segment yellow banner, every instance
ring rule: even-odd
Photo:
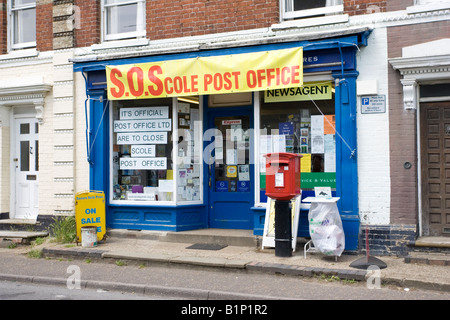
[[[320,100],[328,100],[332,99],[332,82],[312,82],[310,83],[305,83],[302,87],[298,87],[277,89],[273,89],[265,91],[264,97],[266,98],[263,100],[267,103],[274,102],[299,101]]]
[[[297,48],[277,50],[260,52],[221,56],[205,57],[128,65],[106,66],[108,100],[142,99],[181,96],[232,93],[298,87],[303,84],[303,52],[301,47]]]

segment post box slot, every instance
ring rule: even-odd
[[[271,161],[267,166],[267,167],[272,166],[288,166],[289,164],[289,162],[288,161],[278,160],[273,160],[275,161]]]

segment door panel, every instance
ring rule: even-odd
[[[422,166],[421,170],[422,184],[422,210],[424,235],[438,236],[445,235],[450,235],[450,102],[437,102],[435,103],[425,103],[421,104],[420,118],[421,124],[421,160]]]
[[[247,108],[240,109],[214,110],[208,117],[209,128],[217,129],[212,154],[213,158],[208,170],[209,188],[209,224],[211,228],[240,229],[253,229],[253,216],[250,210],[254,203],[253,164],[251,157],[251,147],[253,121],[251,111]]]
[[[21,208],[26,208],[30,207],[30,187],[28,184],[19,182],[18,184],[17,191],[18,191],[17,198],[18,207]]]
[[[14,218],[19,219],[36,219],[38,212],[38,151],[38,146],[39,126],[35,117],[30,118],[19,118],[15,119],[15,153],[14,157],[15,175],[15,186],[14,191],[15,207]]]

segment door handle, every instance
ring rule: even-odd
[[[209,164],[211,165],[208,165],[209,177],[208,185],[210,189],[211,188],[212,178],[212,170],[213,172],[212,168],[213,164]]]
[[[209,157],[208,172],[208,187],[211,188],[211,184],[212,182],[211,178],[212,174],[212,168],[214,161],[213,162],[213,157],[211,156]]]

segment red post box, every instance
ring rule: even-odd
[[[266,195],[271,198],[277,200],[289,200],[301,193],[300,184],[300,167],[301,155],[290,153],[268,153],[266,156]]]

